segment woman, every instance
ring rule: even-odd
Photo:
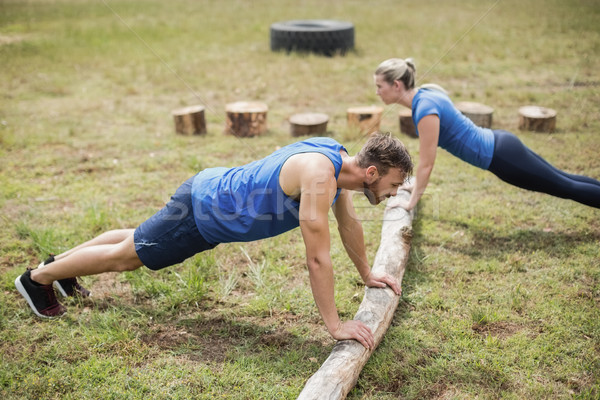
[[[512,133],[500,130],[494,130],[478,127],[456,109],[444,90],[436,85],[426,85],[415,89],[415,67],[411,59],[402,60],[394,58],[382,62],[376,70],[374,76],[377,93],[385,104],[397,103],[412,109],[412,118],[417,128],[420,155],[416,173],[416,182],[407,189],[412,189],[410,200],[404,207],[408,210],[414,208],[425,191],[435,162],[437,145],[442,147],[462,160],[480,168],[488,170],[506,182],[521,188],[545,193],[561,198],[570,199],[595,208],[600,208],[600,182],[588,177],[565,173],[551,165],[527,147]]]

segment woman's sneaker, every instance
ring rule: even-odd
[[[55,289],[64,297],[66,297],[78,295],[82,297],[87,297],[91,296],[91,292],[78,283],[77,278],[65,278],[67,279],[58,280],[53,283]],[[54,257],[55,256],[51,254],[48,258],[37,267],[40,268],[55,261]]]
[[[44,318],[53,318],[61,316],[66,313],[66,308],[59,303],[57,299],[52,285],[41,285],[31,279],[31,270],[29,269],[22,275],[17,277],[15,281],[15,285],[17,289],[26,300],[33,311],[38,316]]]

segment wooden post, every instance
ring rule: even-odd
[[[358,342],[353,340],[337,341],[330,355],[320,368],[307,382],[297,400],[332,400],[344,399],[354,386],[362,369],[374,350],[367,350]],[[402,189],[396,196],[389,199],[384,213],[381,240],[374,262],[372,270],[377,273],[385,272],[396,277],[401,284],[408,258],[412,236],[412,227],[413,212],[408,212],[401,207],[390,208],[410,199],[410,194]],[[362,321],[369,326],[375,336],[375,347],[377,347],[391,323],[394,313],[398,305],[399,297],[389,288],[366,288],[365,295],[357,313],[355,319]]]
[[[478,126],[486,128],[491,128],[492,122],[492,118],[494,109],[493,108],[483,104],[475,102],[458,102],[454,105],[459,111],[472,121]]]
[[[412,118],[412,113],[411,109],[406,108],[402,107],[399,112],[399,117],[400,131],[405,134],[413,138],[417,138],[416,129],[414,122]]]
[[[320,135],[326,133],[329,118],[326,114],[318,113],[304,113],[302,114],[294,114],[289,118],[291,135],[295,137],[306,135]]]
[[[226,132],[235,136],[242,137],[249,137],[258,136],[267,131],[267,116],[268,108],[266,104],[259,102],[248,102],[243,101],[226,104]]]
[[[175,124],[175,129],[176,133],[184,135],[199,135],[206,134],[206,125],[204,113],[204,106],[199,105],[176,109],[172,111]]]
[[[519,108],[519,129],[540,132],[552,132],[555,130],[556,122],[556,111],[552,109],[536,106],[526,106]]]
[[[347,109],[347,119],[349,127],[358,128],[361,132],[370,134],[379,130],[383,108],[375,106],[366,106],[364,107],[353,107]]]

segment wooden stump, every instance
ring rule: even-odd
[[[259,102],[248,102],[243,101],[226,104],[226,132],[235,136],[242,137],[249,137],[258,136],[267,131],[267,116],[268,108],[266,104]]]
[[[552,132],[555,130],[556,122],[556,111],[552,109],[536,106],[526,106],[519,108],[519,129],[540,132]]]
[[[480,103],[474,102],[458,102],[454,105],[459,111],[472,121],[478,126],[486,128],[491,128],[492,122],[492,117],[494,109],[486,105]]]
[[[399,112],[399,117],[400,131],[405,134],[413,138],[417,138],[416,128],[414,122],[412,118],[412,111],[407,108],[402,108]]]
[[[295,137],[307,135],[323,135],[326,131],[329,118],[326,114],[318,113],[303,113],[301,114],[294,114],[289,118],[291,135]]]
[[[365,106],[361,107],[353,107],[347,109],[347,116],[348,126],[354,128],[358,128],[361,132],[370,134],[379,130],[383,108],[375,106]]]
[[[199,135],[206,134],[206,125],[204,113],[204,107],[200,105],[177,109],[172,111],[175,124],[175,129],[176,133],[184,135]]]
[[[320,368],[307,382],[297,400],[338,400],[345,399],[347,395],[354,386],[362,369],[374,351],[364,348],[359,342],[352,340],[343,340],[336,343],[330,355]],[[399,205],[403,202],[407,202],[410,198],[410,193],[402,189],[397,195],[389,199],[384,213],[380,246],[376,254],[372,269],[374,273],[387,273],[395,277],[401,285],[408,259],[412,238],[412,223],[414,212],[408,212]],[[372,330],[375,341],[375,348],[379,345],[391,323],[400,298],[388,286],[386,288],[366,288],[363,300],[354,319],[362,321]]]

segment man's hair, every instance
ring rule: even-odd
[[[394,137],[389,133],[382,133],[376,132],[371,135],[364,146],[356,155],[357,164],[362,168],[366,168],[373,165],[377,168],[380,175],[386,175],[390,168],[396,168],[404,172],[406,177],[412,174],[413,168],[413,163],[411,157],[406,148],[400,140]]]

